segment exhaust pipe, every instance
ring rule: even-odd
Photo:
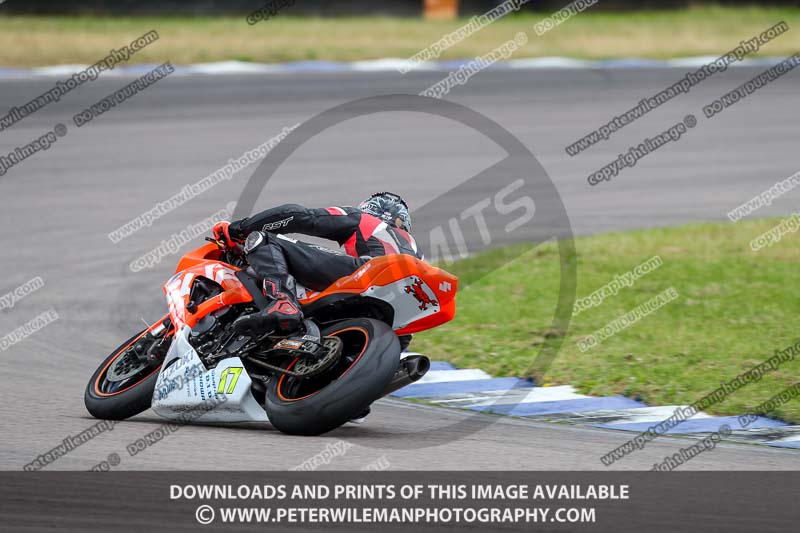
[[[430,368],[430,360],[427,356],[419,354],[414,354],[402,359],[396,372],[392,379],[382,393],[381,397],[386,396],[406,386],[419,380],[427,373]]]

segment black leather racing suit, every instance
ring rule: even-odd
[[[371,258],[386,255],[400,253],[422,258],[414,238],[407,232],[389,225],[377,218],[354,207],[307,208],[296,204],[286,204],[231,223],[229,230],[232,238],[244,239],[253,232],[261,231],[265,238],[253,249],[247,249],[247,260],[260,277],[276,279],[287,289],[292,290],[291,276],[308,289],[322,291],[338,279],[351,274]],[[296,233],[337,241],[344,249],[346,254],[320,246],[291,239],[282,234]]]

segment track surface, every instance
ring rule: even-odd
[[[140,326],[140,315],[151,321],[163,311],[160,285],[169,277],[176,255],[151,269],[133,275],[127,265],[173,233],[202,220],[237,198],[250,170],[204,194],[115,246],[107,233],[287,127],[335,105],[360,97],[392,93],[416,93],[441,79],[445,74],[430,72],[403,76],[393,73],[170,77],[78,130],[70,117],[128,82],[121,79],[97,80],[0,134],[0,153],[5,154],[63,122],[71,131],[47,152],[34,156],[0,178],[0,246],[3,250],[2,295],[38,274],[47,285],[12,308],[0,311],[0,336],[53,306],[62,319],[0,354],[4,391],[1,409],[0,468],[16,469],[94,423],[83,409],[84,384],[102,357]],[[537,156],[559,189],[577,234],[723,219],[727,212],[800,168],[796,145],[800,132],[800,91],[791,73],[709,122],[702,117],[701,107],[759,72],[741,68],[717,75],[573,159],[562,148],[622,111],[680,78],[681,70],[635,70],[485,72],[447,96],[495,119],[525,143]],[[505,419],[474,433],[468,429],[485,415],[474,416],[458,431],[446,427],[468,415],[399,401],[383,401],[364,426],[343,428],[322,438],[299,439],[257,428],[186,427],[132,459],[124,447],[161,424],[148,412],[87,443],[53,464],[49,469],[86,469],[116,452],[122,457],[121,469],[284,469],[295,466],[342,438],[356,445],[325,468],[358,468],[385,455],[394,469],[603,469],[600,456],[630,438],[632,434]],[[403,190],[414,205],[421,205],[495,162],[504,154],[478,134],[435,117],[395,113],[354,120],[314,139],[280,170],[257,206],[292,200],[311,205],[352,204],[369,191],[387,188]],[[692,460],[687,469],[796,469],[800,463],[796,451],[725,444]],[[608,183],[589,187],[585,177],[627,149],[682,119],[693,112],[701,122],[679,142],[667,145]],[[690,441],[663,437],[614,467],[645,470]],[[52,81],[0,81],[0,111],[21,104],[52,86]],[[789,193],[757,216],[791,213],[796,195]],[[443,427],[434,437],[413,435],[413,431]],[[442,205],[464,199],[444,195]]]

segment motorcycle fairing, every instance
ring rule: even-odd
[[[433,328],[449,321],[456,315],[455,296],[457,292],[458,278],[441,269],[432,266],[410,255],[396,254],[373,258],[352,274],[339,279],[322,292],[311,291],[298,285],[298,301],[303,306],[318,303],[327,296],[338,295],[361,295],[381,299],[393,307],[395,316],[392,326],[398,335],[405,335]],[[176,273],[164,287],[172,320],[177,327],[184,325],[192,327],[203,317],[209,313],[232,304],[251,302],[253,298],[236,276],[238,268],[219,261],[219,248],[214,244],[207,244],[185,255],[180,262]],[[224,288],[223,293],[197,305],[194,313],[187,310],[192,284],[199,275],[214,280]]]
[[[414,276],[410,276],[384,286],[372,286],[365,290],[361,295],[380,299],[392,305],[394,312],[392,328],[399,332],[408,330],[409,325],[424,319],[439,312],[440,305],[435,298],[435,294],[429,286]],[[420,290],[425,294],[430,304],[423,307],[415,297],[409,297],[407,287],[420,283]]]
[[[165,293],[172,323],[179,328],[187,324],[191,329],[201,319],[208,314],[221,308],[240,303],[245,303],[253,301],[252,296],[236,276],[238,269],[228,264],[216,261],[200,261],[194,264],[186,265],[185,269],[175,274],[164,286]],[[221,285],[224,292],[202,303],[198,303],[193,313],[187,307],[190,303],[190,296],[193,284],[197,278],[203,276]]]
[[[409,334],[436,327],[451,320],[455,315],[455,296],[457,292],[458,278],[436,267],[430,265],[412,256],[403,254],[396,254],[373,258],[351,275],[338,280],[322,292],[302,292],[298,294],[301,305],[310,305],[330,296],[345,294],[360,295],[381,299],[394,307],[395,317],[392,326],[398,335]]]
[[[240,358],[236,357],[223,360],[213,369],[208,371],[187,339],[192,328],[185,324],[177,332],[163,364],[156,383],[152,404],[153,411],[163,418],[171,420],[181,420],[181,416],[200,408],[203,404],[212,400],[220,401],[222,395],[226,399],[199,417],[199,422],[222,422],[226,423],[239,422],[268,422],[267,416],[263,408],[258,404],[251,391],[252,380],[247,373]]]

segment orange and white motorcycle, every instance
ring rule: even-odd
[[[320,293],[297,286],[298,300],[306,317],[302,331],[286,336],[265,332],[259,339],[234,333],[232,324],[237,317],[263,309],[267,302],[254,275],[240,255],[213,241],[183,256],[174,275],[164,286],[169,313],[147,329],[138,333],[109,355],[92,376],[85,393],[85,406],[95,418],[122,420],[152,408],[160,417],[181,422],[268,422],[286,434],[318,435],[336,428],[364,412],[375,400],[423,377],[431,364],[425,355],[402,353],[398,337],[434,328],[454,318],[458,278],[409,255],[391,255],[372,259],[351,275],[340,279]]]

